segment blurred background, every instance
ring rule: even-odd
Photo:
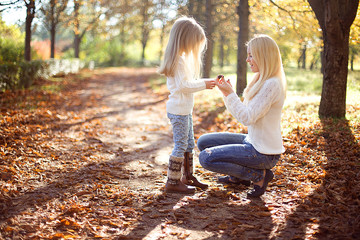
[[[323,34],[315,14],[307,0],[224,0],[220,1],[208,0],[95,0],[1,0],[0,5],[0,57],[1,89],[11,89],[15,86],[26,87],[30,86],[32,77],[27,80],[10,76],[10,71],[19,75],[19,67],[27,70],[20,76],[29,76],[40,68],[44,60],[51,67],[46,72],[53,75],[59,72],[73,72],[85,67],[91,68],[124,66],[131,67],[155,67],[160,64],[170,29],[175,19],[183,15],[194,17],[205,29],[208,40],[208,47],[204,57],[203,76],[208,77],[222,73],[238,83],[244,83],[237,91],[239,94],[246,84],[246,72],[251,75],[245,63],[246,49],[241,52],[238,46],[242,46],[256,34],[267,34],[274,38],[280,48],[286,73],[289,81],[289,90],[305,92],[320,95],[322,86],[322,70]],[[360,68],[360,15],[357,8],[355,19],[350,27],[347,89],[347,99],[353,100],[353,95],[359,96]],[[245,72],[245,76],[239,75]]]
[[[212,66],[224,68],[236,65],[239,24],[239,18],[238,11],[239,1],[211,1],[211,7],[206,0],[191,1],[181,0],[139,0],[135,1],[123,0],[43,0],[35,2],[35,15],[31,26],[32,30],[31,46],[32,50],[32,59],[67,58],[77,58],[95,61],[96,66],[155,66],[159,64],[163,50],[166,45],[168,33],[174,20],[181,15],[192,16],[202,24],[206,30],[212,53]],[[268,34],[276,40],[280,47],[285,66],[311,70],[320,68],[320,53],[322,49],[321,31],[315,15],[307,1],[301,0],[282,0],[278,1],[260,0],[249,0],[249,38],[258,33]],[[1,11],[0,16],[1,50],[2,48],[0,63],[5,61],[9,58],[20,58],[24,54],[25,28],[27,7],[25,3],[30,1],[7,0],[0,3]],[[360,20],[359,11],[351,28],[349,68],[355,70],[360,68],[359,52],[360,48],[359,42]],[[51,44],[54,44],[54,53],[51,52]]]

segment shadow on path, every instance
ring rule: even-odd
[[[241,193],[231,194],[226,190],[213,189],[205,192],[199,192],[191,196],[186,196],[179,194],[168,194],[160,195],[156,201],[150,202],[146,205],[150,212],[143,215],[142,220],[129,234],[123,235],[117,239],[160,239],[165,238],[170,240],[172,235],[176,239],[208,239],[269,239],[274,225],[271,218],[271,214],[262,199],[249,200],[244,198]]]
[[[327,162],[324,166],[326,174],[320,187],[316,189],[313,193],[305,198],[304,202],[299,205],[291,215],[287,217],[286,225],[280,228],[281,231],[277,239],[305,239],[310,236],[315,236],[321,239],[355,239],[360,239],[360,187],[359,183],[360,171],[360,147],[353,134],[347,120],[342,120],[322,119],[318,130],[318,135],[314,136],[316,139],[322,138],[326,141],[320,146],[313,146],[314,149],[321,148],[326,155]]]

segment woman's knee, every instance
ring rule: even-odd
[[[209,147],[209,143],[211,139],[212,138],[208,136],[211,134],[203,134],[205,135],[201,135],[198,140],[197,143],[197,145],[200,151],[202,151],[206,148]]]
[[[209,162],[208,160],[210,155],[208,151],[208,149],[204,149],[206,150],[201,151],[199,155],[199,162],[203,168],[204,167],[206,170],[209,166]]]

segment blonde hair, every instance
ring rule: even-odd
[[[169,39],[164,55],[162,63],[159,69],[158,68],[158,73],[163,74],[166,76],[173,76],[180,57],[184,55],[188,62],[192,63],[194,64],[188,64],[194,71],[194,77],[196,78],[200,76],[200,71],[202,63],[202,54],[206,47],[207,40],[203,28],[192,18],[186,17],[182,17],[177,19],[171,29]]]
[[[243,95],[245,99],[250,100],[256,95],[263,85],[268,78],[274,77],[278,78],[285,95],[286,91],[286,83],[284,71],[283,69],[280,51],[275,41],[270,37],[266,35],[257,35],[247,43],[248,52],[250,52],[254,61],[255,61],[258,67],[259,71],[255,74],[253,78],[249,84],[245,89]]]

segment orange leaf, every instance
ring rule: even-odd
[[[44,155],[34,150],[32,150],[33,153],[40,157],[44,157]]]
[[[4,231],[9,232],[13,231],[14,229],[12,227],[8,226],[6,226],[4,230]]]

